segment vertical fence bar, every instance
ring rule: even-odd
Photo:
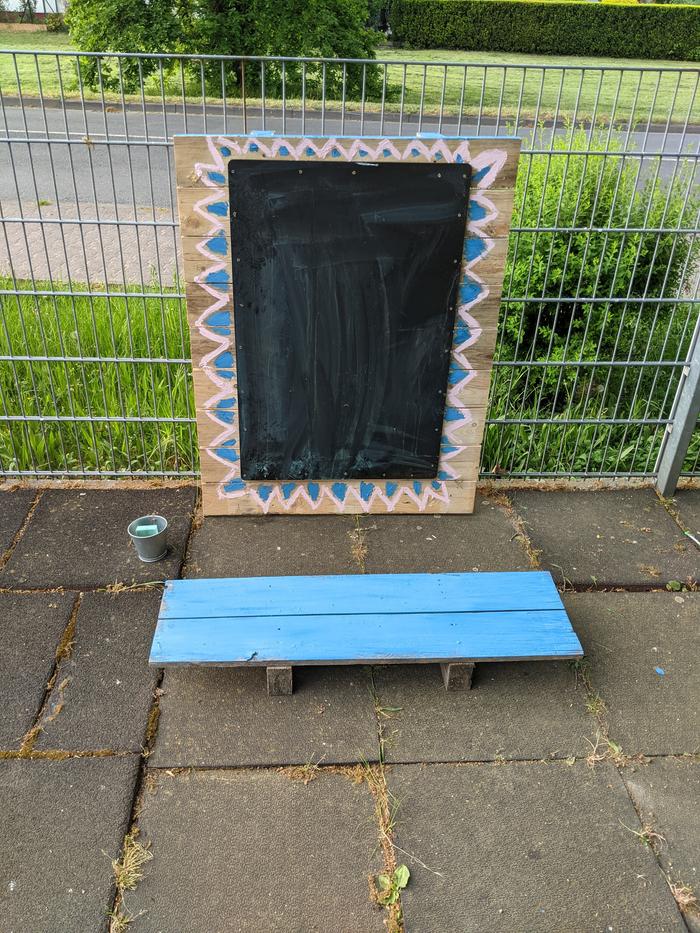
[[[696,427],[700,413],[700,316],[696,325],[689,357],[681,378],[672,410],[672,421],[667,427],[655,468],[657,475],[656,489],[665,497],[671,497],[675,492],[678,479],[682,470],[692,435]]]

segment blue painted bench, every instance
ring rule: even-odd
[[[149,663],[158,667],[174,665],[266,667],[269,694],[292,693],[292,667],[298,665],[441,663],[446,688],[469,688],[475,663],[487,661],[579,658],[584,654],[549,572],[512,572],[508,573],[475,573],[273,577],[175,580],[166,582]]]

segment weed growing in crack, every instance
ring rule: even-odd
[[[296,766],[281,767],[277,769],[278,773],[283,775],[293,781],[300,782],[306,786],[318,777],[321,770],[320,765],[323,759],[322,758],[317,762],[310,761],[302,765]]]
[[[638,831],[631,828],[620,820],[620,825],[637,837],[642,844],[656,853],[659,851],[662,845],[666,840],[661,834],[655,831],[651,824],[647,823],[643,824],[642,829]]]
[[[400,864],[390,875],[386,873],[380,873],[374,876],[374,898],[380,906],[389,906],[397,904],[401,891],[406,888],[410,877],[410,871],[406,865]]]
[[[138,842],[139,828],[132,828],[125,837],[121,857],[111,862],[116,885],[116,895],[114,907],[110,915],[110,933],[123,933],[127,928],[139,915],[132,915],[127,911],[124,899],[125,892],[134,890],[143,876],[143,869],[146,863],[152,859],[153,855],[148,846]]]
[[[682,914],[696,917],[700,916],[700,903],[691,886],[680,881],[670,881],[669,879],[668,883],[672,894]]]
[[[361,573],[366,573],[365,562],[368,551],[366,540],[367,530],[361,526],[360,517],[356,515],[355,520],[355,528],[347,534],[351,540],[351,554],[360,569]]]

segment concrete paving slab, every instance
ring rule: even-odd
[[[141,750],[158,674],[156,670],[148,667],[148,658],[160,600],[160,592],[140,593],[127,592],[117,595],[102,593],[84,594],[78,612],[71,656],[60,663],[54,687],[47,706],[43,726],[35,745],[38,749],[86,750],[105,749],[137,752]]]
[[[366,516],[361,519],[362,527],[366,529],[365,541],[367,548],[365,563],[367,572],[448,572],[532,570],[526,553],[515,536],[515,530],[504,510],[487,498],[478,496],[475,513],[471,515]]]
[[[32,726],[41,706],[47,684],[54,666],[57,647],[69,620],[74,599],[72,596],[57,594],[6,594],[0,594],[0,629],[4,649],[0,653],[0,749],[10,750],[19,748],[23,736]]]
[[[700,594],[692,593],[596,593],[567,595],[563,600],[589,660],[591,682],[606,704],[610,737],[621,745],[626,754],[668,755],[699,752],[700,745]]]
[[[366,785],[353,785],[346,776],[323,773],[307,785],[271,770],[253,771],[212,771],[168,776],[161,773],[154,793],[146,793],[139,821],[142,837],[152,843],[153,859],[128,903],[132,912],[145,911],[138,919],[139,933],[234,933],[311,933],[332,931],[367,933],[384,931],[383,912],[369,903],[367,877],[380,868],[377,846],[378,832],[373,819],[373,800]]]
[[[100,490],[52,489],[45,491],[25,533],[0,576],[0,585],[7,587],[41,588],[59,585],[66,587],[100,586],[116,582],[130,583],[171,578],[178,575],[187,542],[196,495],[193,487],[143,489],[123,489]],[[125,530],[132,519],[151,512],[168,518],[170,550],[166,558],[154,564],[140,562]]]
[[[643,823],[651,825],[664,839],[658,841],[658,859],[673,882],[688,885],[700,899],[700,778],[700,761],[696,759],[656,758],[646,765],[623,769],[622,775]],[[686,913],[686,922],[693,933],[700,930],[700,909]]]
[[[113,894],[111,859],[118,857],[128,825],[139,760],[137,756],[92,759],[0,761],[0,797],[3,801],[2,812],[3,845],[0,892],[0,913],[3,931],[14,933],[106,932]]]
[[[520,490],[511,494],[514,507],[525,523],[535,548],[542,550],[540,559],[543,569],[549,569],[558,581],[578,585],[663,587],[670,580],[697,579],[700,563],[693,547],[650,488],[617,491],[563,492]]]
[[[640,826],[620,776],[612,766],[590,768],[581,761],[571,767],[564,763],[483,765],[414,765],[391,768],[388,787],[398,801],[397,844],[413,857],[407,861],[413,875],[401,899],[408,929],[425,933],[484,933],[508,931],[575,933],[582,931],[634,931],[638,933],[664,933],[686,929],[652,853],[622,824],[635,828]]]
[[[265,669],[212,668],[168,670],[163,679],[158,737],[149,763],[161,767],[228,767],[302,764],[314,761],[329,764],[379,760],[379,749],[369,668],[353,667],[303,667],[294,669],[294,693],[290,696],[269,697],[266,692]]]
[[[37,491],[33,489],[18,489],[11,491],[0,491],[0,560],[12,542],[15,535],[21,526],[31,506]]]
[[[375,668],[375,684],[381,708],[386,760],[390,762],[453,761],[494,760],[498,755],[510,759],[544,759],[586,755],[590,749],[585,739],[592,737],[593,721],[585,709],[585,699],[570,664],[566,661],[476,665],[471,691],[445,691],[439,665],[390,665]]]
[[[674,496],[674,501],[679,513],[681,522],[687,530],[691,532],[696,538],[700,539],[700,489],[687,489],[679,490]],[[700,561],[700,551],[697,551],[698,558]]]
[[[230,577],[358,573],[360,568],[351,555],[352,540],[350,536],[357,525],[353,518],[345,516],[270,516],[261,519],[226,517],[206,518],[203,523],[193,534],[187,562],[183,572],[184,577]]]

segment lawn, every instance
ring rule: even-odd
[[[189,358],[189,345],[183,307],[178,298],[87,297],[74,285],[74,296],[45,297],[0,295],[0,354],[45,358],[0,363],[0,413],[32,417],[59,415],[67,421],[4,422],[0,418],[0,461],[5,469],[33,470],[135,470],[188,471],[196,468],[192,426],[171,419],[193,417],[188,364],[153,362],[143,358]],[[69,286],[38,282],[36,288],[68,290]],[[12,280],[0,278],[0,289],[13,289]],[[89,417],[126,420],[69,421]],[[18,288],[32,289],[31,282],[19,283]],[[72,358],[71,362],[58,361],[56,357]],[[107,358],[107,362],[94,362],[95,357]]]
[[[380,49],[377,56],[380,63],[373,67],[375,88],[368,94],[367,110],[377,112],[384,105],[385,109],[414,114],[459,113],[461,107],[465,119],[500,114],[506,120],[547,120],[558,114],[562,119],[665,123],[671,117],[671,123],[700,123],[700,99],[693,100],[697,81],[697,67],[693,63],[536,56],[499,53]],[[25,95],[74,96],[81,92],[74,59],[61,60],[59,81],[59,58],[30,55],[32,50],[75,50],[67,34],[36,33],[24,34],[0,30],[0,50],[14,49],[23,53],[15,61],[9,56],[0,56],[0,82],[5,96],[17,95],[18,84]],[[178,66],[164,69],[162,79],[165,96],[181,100],[183,77]],[[201,100],[201,75],[196,64],[183,76],[187,97]],[[311,109],[320,106],[320,77],[310,71],[307,77],[307,104]],[[274,106],[275,84],[279,95],[279,76],[269,66],[266,77],[268,89],[267,106]],[[157,72],[146,79],[146,95],[161,98],[161,75]],[[291,105],[299,95],[299,82],[287,71],[286,99]],[[221,88],[216,77],[207,97],[212,104],[221,99]],[[684,73],[649,70],[640,75],[638,70],[652,66],[692,69]],[[249,103],[254,106],[255,69],[249,65]],[[340,83],[340,69],[327,68],[327,86]],[[227,88],[228,99],[235,99],[239,91],[232,85]],[[360,105],[358,101],[346,101],[347,108],[356,110]],[[84,88],[87,97],[96,97],[98,91]],[[561,66],[550,71],[540,65]],[[620,65],[633,70],[619,71]]]

